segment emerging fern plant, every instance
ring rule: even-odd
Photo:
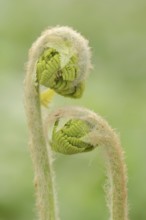
[[[87,76],[91,66],[90,61],[90,50],[88,46],[88,41],[83,38],[80,34],[68,27],[56,27],[47,30],[37,39],[30,50],[25,83],[25,104],[28,122],[30,141],[30,148],[34,169],[35,177],[36,199],[39,220],[59,220],[54,183],[54,177],[52,165],[52,151],[59,152],[65,154],[72,154],[91,151],[98,146],[102,146],[106,156],[106,162],[108,173],[109,184],[107,189],[108,205],[110,213],[110,220],[128,220],[127,196],[126,179],[126,170],[124,162],[123,153],[118,137],[105,120],[98,115],[86,109],[77,107],[66,107],[58,109],[50,114],[44,119],[41,104],[48,108],[48,106],[55,92],[66,97],[76,98],[80,98],[83,93]],[[48,128],[51,133],[48,139]]]

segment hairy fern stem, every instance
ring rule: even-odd
[[[36,200],[36,204],[38,212],[38,218],[41,220],[57,220],[59,219],[58,214],[58,212],[56,204],[56,197],[54,189],[53,174],[53,172],[51,164],[51,150],[49,153],[48,148],[48,144],[45,138],[43,130],[43,126],[41,114],[40,101],[36,88],[33,83],[32,85],[31,75],[29,73],[28,76],[25,82],[25,94],[26,102],[25,106],[26,108],[28,121],[30,141],[30,151],[33,163],[34,171],[35,175],[34,180],[35,178]]]

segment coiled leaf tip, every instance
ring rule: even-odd
[[[77,55],[72,55],[68,62],[65,66],[61,67],[61,56],[59,52],[55,49],[51,48],[46,48],[43,52],[38,61],[36,67],[37,79],[40,85],[45,85],[43,86],[48,87],[54,90],[61,95],[76,98],[82,97],[81,96],[84,90],[84,81],[80,82],[79,83],[77,79],[78,77],[78,60]]]
[[[52,138],[51,145],[53,150],[64,154],[73,154],[90,151],[94,149],[94,146],[90,144],[85,142],[83,139],[83,137],[87,135],[91,130],[91,126],[88,122],[78,119],[70,119],[62,128],[58,130],[58,128],[59,120],[58,120],[55,122],[52,134]]]

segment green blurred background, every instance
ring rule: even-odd
[[[113,128],[115,128],[120,135],[125,154],[128,170],[128,177],[130,219],[135,220],[146,220],[146,186],[145,188],[146,174],[145,160],[146,154],[146,116],[146,105],[144,99],[146,92],[146,0],[125,0],[121,1],[115,0],[90,0],[85,1],[81,0],[30,0],[21,1],[19,0],[0,0],[0,135],[0,220],[29,220],[36,219],[35,214],[32,164],[29,154],[27,129],[24,109],[23,104],[23,81],[25,74],[25,66],[28,50],[33,42],[47,26],[62,25],[67,25],[71,26],[80,32],[89,39],[93,54],[92,59],[94,68],[89,78],[86,86],[86,90],[81,100],[72,100],[60,97],[56,97],[53,106],[70,104],[84,106],[99,113],[107,119]],[[80,155],[70,156],[65,156],[57,154],[54,166],[56,173],[56,181],[61,219],[64,220],[93,220],[100,219],[104,220],[108,219],[108,212],[106,206],[103,189],[105,181],[105,174],[104,165],[99,148],[93,152]]]

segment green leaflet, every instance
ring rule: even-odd
[[[90,151],[94,149],[94,146],[90,144],[83,141],[82,138],[88,134],[91,130],[91,125],[87,122],[82,120],[76,119],[72,119],[65,123],[65,124],[61,129],[57,130],[59,122],[59,120],[58,120],[55,122],[52,134],[52,139],[51,146],[54,151],[59,152],[65,154],[73,154]]]
[[[39,59],[37,63],[36,71],[37,73],[37,77],[39,84],[43,85],[50,88],[54,90],[61,95],[76,98],[82,97],[81,96],[84,90],[84,81],[82,82],[78,82],[78,59],[76,55],[71,56],[71,57],[66,65],[62,68],[61,67],[61,55],[56,49],[50,48],[46,48]]]

